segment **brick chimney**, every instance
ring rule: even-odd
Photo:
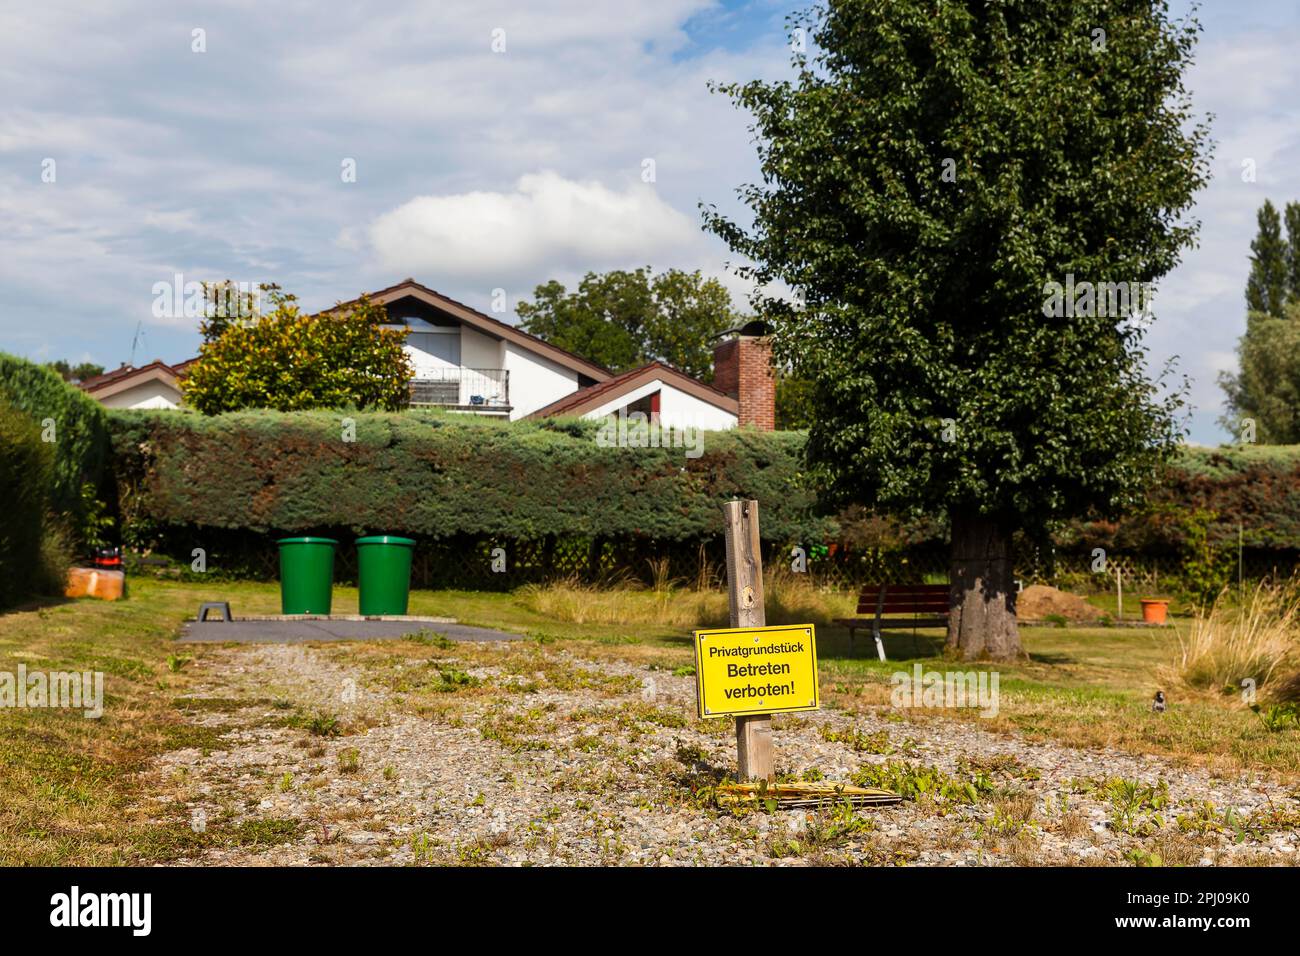
[[[775,378],[773,369],[771,344],[766,323],[756,320],[722,334],[714,349],[714,387],[739,401],[739,426],[768,431],[775,430]]]

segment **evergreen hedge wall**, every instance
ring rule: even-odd
[[[0,611],[25,600],[41,589],[43,570],[42,544],[46,520],[54,455],[50,444],[42,441],[39,425],[0,394],[0,501],[4,501],[0,513]]]
[[[48,504],[56,512],[76,518],[82,513],[82,484],[89,484],[96,493],[108,491],[105,484],[109,450],[109,440],[105,409],[78,389],[68,384],[53,370],[0,351],[0,398],[6,398],[40,428],[49,418],[54,421],[52,482]]]
[[[1063,546],[1101,546],[1127,552],[1177,554],[1188,542],[1189,531],[1202,524],[1213,546],[1237,548],[1239,530],[1246,551],[1292,555],[1300,550],[1300,446],[1227,446],[1218,448],[1186,447],[1167,469],[1163,483],[1151,492],[1145,510],[1119,521],[1076,522],[1057,536]]]
[[[202,546],[232,573],[271,574],[274,567],[274,537],[287,533],[398,533],[418,538],[424,580],[501,585],[583,567],[620,568],[644,576],[648,558],[667,555],[682,569],[700,543],[708,543],[708,561],[719,560],[721,535],[720,502],[734,496],[757,497],[763,504],[761,529],[775,559],[780,545],[841,542],[835,560],[857,560],[878,552],[945,551],[946,527],[940,516],[901,523],[853,508],[833,517],[818,515],[815,498],[800,480],[802,433],[708,432],[701,458],[687,458],[681,449],[603,448],[596,441],[597,424],[572,421],[506,423],[445,413],[241,412],[207,418],[186,412],[114,411],[109,419],[127,545],[155,548],[188,564],[191,547]],[[1148,510],[1118,522],[1074,521],[1055,535],[1058,555],[1085,554],[1098,545],[1113,554],[1180,560],[1199,526],[1217,546],[1235,551],[1240,521],[1247,554],[1283,566],[1300,554],[1300,447],[1186,448],[1150,497]],[[490,543],[513,542],[510,578],[480,574]],[[355,423],[354,441],[344,440],[347,418]]]
[[[507,423],[438,412],[240,412],[211,417],[182,412],[116,411],[110,417],[123,518],[137,533],[170,526],[245,529],[261,534],[346,528],[358,532],[388,532],[432,539],[487,536],[533,541],[549,535],[687,541],[721,534],[720,502],[740,494],[762,500],[762,536],[773,541],[823,540],[836,532],[832,520],[814,515],[815,498],[800,486],[798,455],[804,437],[800,433],[706,432],[702,456],[689,459],[681,448],[607,448],[596,443],[596,423],[565,421]]]

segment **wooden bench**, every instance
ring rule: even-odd
[[[865,585],[860,594],[855,618],[836,619],[836,623],[848,626],[850,636],[850,653],[852,654],[856,629],[871,627],[880,662],[886,660],[881,634],[882,627],[901,626],[912,628],[925,627],[946,627],[948,623],[950,592],[949,585],[884,585]],[[910,615],[906,617],[884,617],[897,614]]]

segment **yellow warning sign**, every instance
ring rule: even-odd
[[[810,624],[753,628],[737,628],[695,631],[698,713],[703,718],[812,710],[819,707],[819,696],[814,627]]]

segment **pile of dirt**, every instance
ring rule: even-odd
[[[1082,597],[1045,585],[1032,585],[1023,589],[1017,596],[1016,609],[1018,618],[1025,620],[1043,620],[1052,615],[1058,615],[1072,622],[1097,621],[1102,615],[1101,611]]]

